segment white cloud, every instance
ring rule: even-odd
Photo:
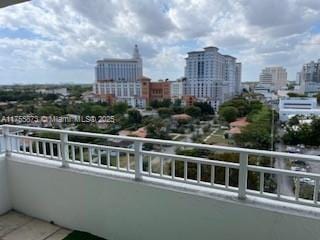
[[[12,79],[17,82],[26,80],[25,76],[29,76],[28,81],[46,82],[59,81],[93,81],[93,67],[96,60],[105,57],[127,57],[131,55],[133,45],[138,43],[144,59],[146,74],[154,79],[179,77],[183,74],[185,53],[189,51],[211,45],[217,45],[223,53],[232,54],[243,62],[244,80],[255,80],[261,68],[267,65],[280,64],[289,67],[292,79],[305,61],[317,59],[320,54],[319,26],[320,18],[320,2],[316,0],[270,0],[266,1],[246,0],[94,0],[87,1],[79,0],[62,1],[56,0],[35,0],[30,3],[25,3],[0,10],[0,64],[5,71],[1,71],[0,78],[8,82]],[[24,37],[23,33],[18,36],[6,36],[5,32],[13,31],[17,32],[30,32],[33,37]],[[45,71],[52,73],[46,76]],[[20,71],[28,74],[19,74]]]

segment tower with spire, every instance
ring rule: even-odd
[[[139,54],[139,49],[137,44],[135,44],[133,54],[133,59],[141,59],[140,52]]]
[[[126,102],[131,106],[135,107],[138,106],[145,106],[146,102],[145,98],[141,98],[141,83],[140,81],[143,76],[143,64],[142,59],[140,55],[139,50],[137,45],[135,45],[133,51],[133,55],[129,58],[122,59],[118,58],[105,58],[97,61],[95,69],[95,83],[93,89],[94,93],[98,96],[105,100],[107,97],[111,99],[109,102],[112,102],[114,100]]]

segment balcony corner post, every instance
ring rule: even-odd
[[[135,180],[138,181],[142,181],[142,175],[143,163],[142,152],[141,154],[142,148],[142,143],[138,141],[135,141],[134,144],[134,149],[135,167]]]
[[[5,155],[8,156],[6,157],[11,156],[10,141],[9,132],[9,128],[5,126],[1,129],[3,129],[4,142],[5,150]]]
[[[240,159],[239,174],[239,178],[238,182],[239,186],[238,198],[242,200],[245,200],[246,198],[247,182],[248,170],[248,154],[246,153],[240,153]]]
[[[69,158],[68,143],[68,134],[66,133],[61,133],[60,136],[61,151],[62,163],[62,167],[67,168],[69,167],[69,163],[68,162]]]

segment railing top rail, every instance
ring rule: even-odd
[[[197,148],[210,150],[215,151],[219,151],[237,153],[242,154],[240,153],[255,155],[271,157],[285,158],[295,160],[316,161],[320,161],[320,156],[298,154],[279,152],[264,150],[250,149],[246,148],[232,147],[213,145],[201,144],[197,143],[179,142],[170,140],[166,140],[147,138],[143,138],[123,136],[114,135],[106,134],[94,133],[75,131],[56,129],[42,128],[25,126],[15,125],[2,125],[2,127],[6,127],[10,129],[28,130],[33,131],[42,132],[59,133],[57,134],[66,133],[70,135],[89,137],[102,138],[106,138],[118,140],[136,141],[144,143],[150,143],[164,145],[171,145],[185,147],[193,147]]]

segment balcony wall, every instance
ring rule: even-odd
[[[3,155],[1,158],[0,156],[0,215],[4,213],[5,213],[11,209],[11,203],[9,195],[8,185],[7,166],[7,162],[4,157]]]
[[[72,168],[60,168],[59,165],[43,159],[43,163],[26,161],[27,157],[13,155],[8,162],[8,176],[13,208],[26,214],[70,228],[91,232],[111,240],[178,239],[190,240],[199,239],[288,239],[292,240],[303,239],[308,235],[308,240],[319,239],[320,233],[320,220],[277,211],[272,211],[243,203],[237,200],[231,201],[224,201],[213,196],[199,194],[144,182],[138,182],[128,178],[111,177],[106,175]]]

